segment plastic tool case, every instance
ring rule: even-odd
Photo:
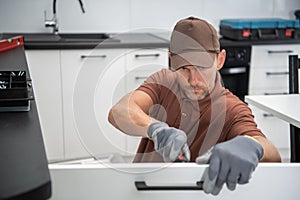
[[[32,93],[31,81],[27,74],[26,70],[22,69],[22,66],[11,66],[11,70],[9,66],[4,69],[0,69],[0,112],[17,111],[30,111],[30,105],[29,101],[33,98]],[[24,44],[22,35],[8,39],[4,40],[0,40],[0,54],[7,53],[12,53],[8,57],[15,59],[14,51],[19,47],[23,48],[23,44]]]
[[[236,40],[267,40],[280,39],[284,40],[289,39],[295,39],[300,38],[300,24],[298,20],[293,20],[274,18],[269,18],[265,19],[224,19],[220,21],[220,34],[225,38]]]

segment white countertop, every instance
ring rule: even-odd
[[[246,96],[245,99],[246,102],[263,110],[268,112],[281,119],[300,128],[300,94],[291,94],[287,95],[260,95]]]

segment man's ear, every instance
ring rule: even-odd
[[[223,51],[222,49],[218,56],[218,63],[217,70],[220,70],[223,66],[225,62],[226,58],[226,52],[223,48]]]

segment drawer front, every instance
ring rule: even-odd
[[[124,58],[124,57],[126,50],[116,49],[118,50],[104,49],[94,49],[92,50],[63,50],[62,49],[61,54],[63,61],[64,62],[68,62],[68,59],[72,59],[76,63],[78,67],[82,68],[86,66],[87,67],[100,67],[103,69],[107,68],[114,62],[120,59]]]
[[[275,146],[278,150],[281,156],[283,161],[287,161],[290,160],[290,154],[289,156],[290,148],[290,141],[289,128],[289,124],[286,122],[272,115],[253,106],[249,106],[254,114],[255,118],[254,118],[259,128]]]
[[[251,66],[256,67],[254,68],[265,67],[275,68],[277,67],[281,68],[281,66],[288,66],[288,55],[293,54],[299,54],[300,52],[300,45],[267,45],[255,46],[255,44],[252,48],[251,62]]]
[[[282,67],[281,69],[276,69],[264,68],[252,70],[253,69],[250,70],[249,85],[249,89],[251,90],[256,88],[277,89],[275,88],[287,89],[288,87],[288,70],[285,66],[285,68]]]
[[[152,69],[154,70],[135,70],[131,71],[126,74],[126,91],[129,92],[136,89],[137,88],[152,74],[161,69],[157,66]]]
[[[166,68],[168,67],[168,49],[138,49],[136,50],[132,50],[128,52],[126,56],[127,70],[130,71],[134,69],[146,69],[151,70],[153,67]]]
[[[288,92],[289,92],[287,88],[258,88],[260,89],[256,88],[251,88],[253,89],[249,89],[249,95],[277,95],[288,94]]]

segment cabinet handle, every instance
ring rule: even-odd
[[[285,95],[289,93],[286,92],[280,92],[276,93],[264,93],[264,95]]]
[[[263,117],[274,117],[274,115],[272,114],[265,113],[264,112]]]
[[[203,181],[197,181],[195,186],[148,186],[145,181],[135,181],[135,185],[138,191],[139,190],[203,190]]]
[[[282,54],[293,53],[293,51],[291,50],[268,50],[267,52],[270,54]]]
[[[247,70],[246,67],[233,67],[231,68],[222,68],[221,73],[221,75],[230,75],[239,74],[246,73]]]
[[[81,55],[81,57],[80,55],[81,59],[90,58],[104,58],[108,57],[105,55]]]
[[[137,76],[136,75],[135,80],[139,80],[146,79],[149,77],[143,76]]]
[[[161,55],[158,53],[154,54],[137,54],[136,53],[135,58],[144,57],[158,57]]]
[[[267,76],[272,75],[287,75],[290,73],[286,72],[266,72],[266,74]]]

